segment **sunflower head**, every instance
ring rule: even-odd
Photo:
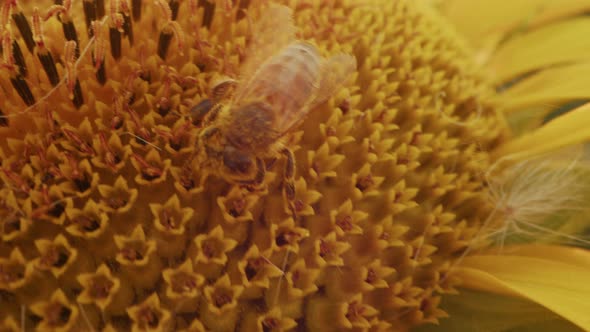
[[[1,318],[9,327],[20,307],[30,308],[24,315],[38,327],[74,329],[89,321],[96,328],[143,330],[185,329],[226,331],[341,330],[404,330],[446,316],[439,306],[442,294],[454,292],[459,280],[452,275],[456,261],[482,244],[479,237],[494,208],[485,174],[497,157],[492,153],[509,139],[508,129],[493,100],[495,93],[470,61],[467,48],[430,9],[411,1],[372,1],[370,5],[353,1],[287,1],[269,6],[262,1],[118,1],[86,0],[79,2],[4,2],[0,19],[3,59],[0,74],[2,120],[0,129],[2,242],[0,246],[0,288],[18,301],[0,298]],[[236,117],[232,104],[249,81],[283,78],[255,76],[258,69],[272,64],[280,50],[268,48],[290,28],[294,38],[316,51],[322,65],[339,56],[354,60],[357,67],[341,77],[325,71],[313,87],[334,87],[310,105],[307,114],[277,137]],[[25,295],[21,287],[33,269],[47,281],[51,294]],[[275,98],[249,112],[255,117],[272,114]],[[254,183],[226,176],[227,167],[255,176]],[[277,8],[289,14],[289,20],[277,23],[267,17]],[[215,130],[238,120],[241,131]],[[253,159],[243,158],[244,146],[258,146],[248,152]],[[268,23],[273,21],[280,34],[273,35]],[[286,152],[262,141],[269,138]],[[261,153],[258,145],[274,147]],[[305,75],[304,68],[290,74]]]

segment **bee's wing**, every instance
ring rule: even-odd
[[[305,116],[309,110],[307,106],[317,93],[319,88],[322,59],[316,47],[308,42],[297,41],[290,44],[264,62],[244,88],[244,96],[251,97],[256,100],[262,100],[271,106],[276,116],[273,122],[273,127],[282,135],[291,129],[294,124],[300,122]],[[248,101],[246,97],[244,101]]]
[[[320,74],[320,80],[319,87],[315,96],[308,106],[311,109],[329,99],[337,90],[343,86],[347,79],[356,69],[356,59],[353,55],[343,54],[338,54],[324,60],[321,65]]]
[[[270,4],[267,8],[262,11],[259,18],[253,25],[252,38],[247,48],[245,59],[240,68],[240,83],[235,93],[235,100],[238,101],[248,96],[243,95],[246,93],[245,89],[255,73],[265,61],[295,40],[295,35],[296,29],[293,22],[292,10],[285,6],[274,4]]]
[[[305,120],[306,115],[315,107],[324,102],[328,99],[333,96],[335,92],[345,84],[347,79],[356,69],[356,57],[345,54],[338,54],[327,59],[323,59],[319,65],[319,79],[315,86],[315,90],[309,101],[299,109],[292,109],[288,112],[288,107],[285,112],[280,113],[277,122],[277,128],[281,135],[291,131]]]

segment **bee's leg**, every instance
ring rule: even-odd
[[[204,129],[202,134],[196,137],[196,140],[191,153],[184,163],[183,162],[182,170],[188,174],[191,169],[192,171],[193,164],[196,158],[199,165],[198,167],[202,167],[202,156],[198,159],[200,153],[208,153],[206,148],[204,145],[204,141],[210,138],[215,134],[219,133],[219,128],[215,127],[210,127],[205,129]],[[202,182],[204,178],[201,178]]]
[[[261,187],[264,181],[264,179],[266,175],[266,168],[264,163],[262,159],[258,158],[256,158],[256,166],[257,170],[255,178],[254,178],[250,180],[243,181],[239,181],[240,184],[244,185],[251,191],[253,191]]]
[[[284,174],[284,182],[283,186],[284,196],[286,200],[293,215],[294,220],[296,218],[295,207],[294,209],[295,191],[294,179],[295,173],[295,160],[292,150],[285,148],[280,152],[285,155],[286,159],[285,169]]]
[[[201,135],[202,136],[201,139],[208,139],[217,134],[221,131],[220,130],[218,127],[209,127],[205,129]]]
[[[203,124],[206,125],[210,124],[211,123],[216,120],[222,108],[222,105],[220,104],[215,104],[212,108],[205,116],[203,120]]]
[[[202,100],[197,104],[192,107],[189,112],[190,117],[191,121],[195,126],[200,127],[206,127],[216,119],[221,109],[222,108],[220,104],[214,102],[210,99],[207,98]]]
[[[256,158],[256,162],[257,170],[256,176],[254,180],[254,185],[258,186],[262,185],[266,174],[266,170],[265,165],[262,159],[258,158]]]
[[[283,188],[284,196],[291,211],[293,219],[296,220],[297,219],[296,212],[294,204],[295,198],[295,187],[294,183],[295,171],[295,160],[293,152],[289,148],[285,148],[280,151],[286,158],[283,183]],[[279,299],[281,286],[281,282],[287,270],[290,255],[290,251],[288,249],[285,254],[285,255],[281,269],[283,273],[278,282],[274,303],[278,303]]]

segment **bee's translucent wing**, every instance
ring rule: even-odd
[[[275,4],[271,4],[261,12],[259,17],[253,24],[252,38],[248,45],[245,59],[240,68],[240,83],[235,94],[235,100],[239,101],[242,98],[247,97],[244,90],[255,73],[265,61],[295,40],[295,35],[296,29],[293,22],[292,10],[285,6]]]
[[[320,72],[320,80],[319,87],[315,96],[308,106],[311,109],[329,99],[337,90],[341,88],[352,73],[356,71],[356,59],[354,56],[346,54],[338,54],[322,61]]]
[[[290,131],[295,127],[299,126],[309,112],[317,106],[329,99],[346,83],[346,79],[356,70],[356,57],[346,54],[339,54],[333,56],[328,59],[323,59],[318,63],[317,68],[318,75],[317,79],[314,83],[314,90],[307,100],[305,104],[296,109],[287,109],[279,114],[276,125],[277,129],[282,135]],[[291,90],[298,90],[293,88]]]
[[[319,88],[322,59],[316,47],[308,42],[297,41],[290,44],[262,64],[250,81],[245,83],[243,87],[243,99],[237,100],[236,105],[248,104],[254,101],[261,101],[271,106],[275,113],[272,125],[280,137],[287,132],[294,124],[300,122],[305,116],[309,110],[307,106],[316,95]]]
[[[347,79],[356,69],[356,61],[355,57],[345,54],[338,54],[327,59],[323,59],[317,65],[317,81],[307,80],[314,85],[307,88],[309,99],[303,104],[298,105],[291,103],[292,108],[286,107],[278,116],[276,123],[277,130],[283,135],[301,124],[309,112],[317,106],[330,98],[345,84]],[[291,87],[292,95],[296,96],[295,92],[300,91],[303,84],[298,84],[299,88]],[[310,57],[307,62],[312,62]],[[308,91],[311,89],[315,91]]]
[[[235,92],[231,108],[233,122],[248,123],[247,117],[252,116],[253,105],[260,103],[257,107],[268,106],[273,116],[267,118],[259,129],[274,140],[280,137],[301,123],[310,109],[329,98],[343,85],[346,79],[356,68],[356,60],[352,56],[341,54],[327,60],[322,58],[315,46],[306,42],[295,40],[295,29],[292,19],[292,12],[288,7],[272,4],[263,10],[259,18],[253,25],[253,35],[240,71],[240,82]],[[257,144],[253,142],[245,145],[255,149]],[[260,149],[268,144],[261,144]]]

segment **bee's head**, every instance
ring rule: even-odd
[[[236,148],[231,144],[227,144],[223,151],[223,163],[225,167],[229,170],[231,174],[239,176],[245,176],[251,174],[253,167],[254,163],[252,157],[247,153],[240,150]]]
[[[203,129],[198,138],[198,148],[200,151],[201,161],[209,167],[213,167],[212,171],[220,175],[230,182],[239,183],[247,183],[251,182],[252,178],[256,178],[257,167],[256,160],[250,152],[244,152],[244,150],[227,141],[225,133],[218,127],[214,126],[210,126]]]
[[[210,126],[203,129],[200,133],[197,138],[197,143],[196,147],[199,158],[201,162],[205,164],[214,165],[221,162],[223,157],[224,143],[223,136],[220,129],[215,126]]]

